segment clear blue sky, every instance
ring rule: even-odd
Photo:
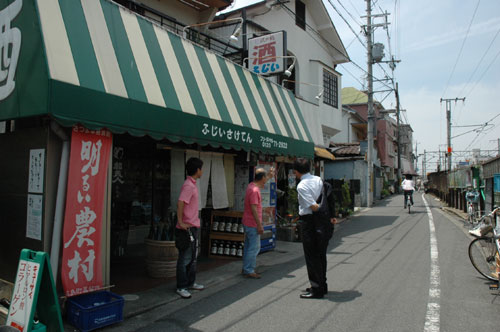
[[[378,27],[375,33],[375,41],[385,44],[385,60],[389,60],[390,52],[400,61],[394,72],[394,78],[399,84],[401,106],[406,110],[402,117],[404,122],[410,124],[414,131],[414,150],[417,143],[417,152],[445,150],[447,136],[445,103],[440,103],[440,98],[466,98],[465,102],[452,103],[452,126],[483,125],[492,120],[486,127],[452,127],[452,146],[455,151],[471,150],[475,148],[485,150],[494,150],[498,149],[497,140],[500,136],[500,108],[498,100],[500,93],[500,1],[496,0],[423,0],[415,1],[375,0],[372,14],[389,13],[389,44],[386,30]],[[363,89],[365,74],[358,66],[366,70],[366,49],[357,39],[351,28],[364,43],[366,39],[360,28],[367,20],[359,17],[366,15],[366,1],[359,0],[323,0],[325,5],[353,63],[341,65],[336,69],[343,74],[342,86]],[[379,93],[374,96],[388,109],[395,108],[394,94]],[[374,77],[384,79],[385,73],[377,64],[374,68]],[[238,7],[256,0],[236,0],[233,6]],[[386,86],[376,82],[373,90],[387,90]],[[435,169],[437,159],[433,159],[427,170]],[[393,76],[387,64],[381,64],[386,72]],[[374,23],[383,23],[383,18],[377,18]]]

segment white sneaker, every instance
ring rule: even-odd
[[[200,291],[204,289],[205,288],[204,286],[200,284],[194,283],[193,285],[188,288],[194,290],[198,290]]]
[[[182,289],[178,289],[177,288],[176,293],[179,295],[183,298],[187,299],[191,297],[191,293],[185,288]]]

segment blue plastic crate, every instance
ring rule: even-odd
[[[69,298],[67,302],[67,318],[70,324],[85,332],[123,321],[123,311],[124,301],[123,297],[108,291],[101,291],[97,292],[85,294]]]

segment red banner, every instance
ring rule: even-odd
[[[63,287],[66,296],[74,296],[99,289],[103,287],[101,260],[101,230],[109,159],[112,142],[112,134],[106,130],[89,130],[81,126],[75,126],[72,132],[66,203],[63,238],[63,257],[61,271]]]

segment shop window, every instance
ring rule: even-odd
[[[324,88],[323,97],[323,102],[338,109],[338,77],[334,74],[327,70],[323,69],[323,90]]]
[[[305,5],[302,1],[298,0],[296,0],[296,12],[295,10],[296,18],[296,25],[303,29],[304,31],[306,28],[306,9]]]
[[[157,149],[155,143],[148,139],[140,139],[124,136],[115,136],[113,149],[112,174],[112,194],[111,227],[112,235],[111,252],[112,256],[127,256],[134,255],[134,245],[143,245],[144,238],[148,236],[152,224],[165,223],[173,218],[170,200],[170,169],[171,165],[170,150],[164,149]]]

